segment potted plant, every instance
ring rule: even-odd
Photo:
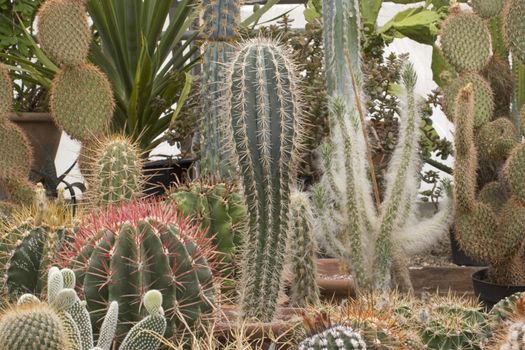
[[[487,68],[492,55],[499,55],[497,41],[491,46],[491,32],[483,18],[496,16],[503,9],[488,14],[475,6],[475,13],[463,12],[455,5],[442,27],[441,42],[443,54],[459,75],[451,81],[445,92],[444,107],[455,123],[455,183],[456,213],[455,232],[460,246],[467,254],[490,266],[472,275],[475,292],[486,304],[491,305],[517,291],[525,291],[525,270],[523,244],[523,183],[523,145],[520,141],[518,125],[511,116],[501,116],[494,113],[494,86],[478,73]],[[514,38],[523,34],[516,25],[516,14],[524,8],[521,2],[511,1],[504,17],[503,29],[513,55],[513,65],[518,66],[522,58]],[[519,109],[519,105],[514,103],[513,109]],[[456,44],[462,42],[461,48]]]

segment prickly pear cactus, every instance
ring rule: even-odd
[[[505,2],[504,0],[471,0],[471,5],[475,13],[479,16],[486,19],[494,17],[499,15],[503,9]]]
[[[291,212],[292,232],[290,238],[288,249],[291,261],[290,264],[291,282],[290,287],[290,303],[296,306],[303,307],[317,305],[319,302],[319,289],[317,283],[317,246],[313,233],[314,218],[308,196],[303,192],[293,192],[291,200]]]
[[[140,320],[142,315],[140,305],[147,290],[154,289],[162,290],[164,298],[162,305],[168,320],[166,335],[170,337],[179,331],[185,331],[185,326],[196,327],[212,313],[215,294],[211,269],[207,262],[213,258],[210,239],[206,238],[205,232],[188,224],[175,209],[160,202],[138,202],[107,208],[103,212],[95,210],[80,227],[75,241],[63,257],[65,265],[69,265],[75,272],[77,277],[77,287],[83,292],[90,310],[93,324],[98,325],[104,313],[107,300],[118,302],[121,316],[117,334],[122,338],[130,329],[131,324]]]
[[[8,68],[4,65],[0,63],[0,121],[6,120],[9,112],[12,110],[13,98],[13,90],[12,81],[9,75]]]
[[[441,32],[441,46],[443,54],[449,63],[459,72],[474,72],[479,71],[485,67],[489,60],[491,55],[491,37],[490,32],[482,18],[472,13],[460,12],[459,7],[453,7],[447,19],[442,23]]]
[[[503,18],[503,33],[508,47],[511,51],[514,57],[520,60],[522,64],[525,64],[525,43],[523,39],[525,35],[525,28],[522,20],[525,15],[525,3],[521,0],[508,0],[506,4],[502,18]]]
[[[256,38],[246,42],[240,46],[233,57],[227,77],[225,110],[229,115],[227,131],[231,132],[230,139],[234,149],[234,155],[240,170],[244,199],[248,209],[248,231],[242,264],[242,279],[243,286],[241,306],[244,317],[269,321],[273,318],[281,285],[286,244],[289,236],[289,227],[290,193],[296,181],[297,164],[301,146],[302,122],[301,95],[298,88],[295,67],[286,51],[273,41],[260,38]]]
[[[489,159],[496,161],[505,161],[518,142],[516,130],[512,121],[506,118],[499,118],[482,126],[478,132],[476,142],[480,155]]]
[[[350,327],[340,326],[341,325],[332,327],[321,333],[312,336],[302,341],[299,345],[298,350],[338,350],[342,349],[349,350],[366,350],[367,348],[365,343],[360,334]]]
[[[92,159],[88,160],[88,166],[89,170],[86,175],[88,184],[90,188],[87,194],[88,199],[94,204],[101,205],[108,205],[131,201],[140,197],[142,193],[145,180],[143,174],[143,161],[138,147],[131,141],[123,136],[109,136],[97,141],[92,153]]]
[[[24,178],[28,177],[31,169],[32,161],[32,151],[26,136],[19,127],[7,120],[0,120],[0,138],[1,142],[0,159],[0,178],[6,178],[10,179],[17,178]]]
[[[223,259],[228,262],[232,262],[235,254],[235,249],[240,245],[241,235],[245,226],[245,221],[247,213],[241,196],[237,193],[229,186],[223,183],[208,185],[204,183],[193,183],[186,186],[173,189],[169,195],[168,198],[174,201],[177,209],[200,224],[201,229],[207,230],[209,236],[213,237],[213,241],[218,251],[224,254]]]

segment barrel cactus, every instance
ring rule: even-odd
[[[34,205],[25,211],[21,209],[14,213],[8,226],[12,228],[7,230],[2,238],[2,245],[0,263],[5,274],[5,282],[10,297],[15,299],[26,293],[39,294],[45,289],[46,275],[48,269],[53,260],[57,259],[60,253],[65,246],[68,239],[72,236],[74,228],[73,218],[69,208],[59,200],[48,204],[43,186],[39,184],[34,191]]]
[[[213,238],[213,242],[216,248],[221,254],[220,259],[226,262],[232,262],[236,249],[239,245],[246,221],[246,210],[241,196],[235,192],[233,188],[224,183],[208,184],[204,183],[193,183],[172,189],[168,197],[184,215],[190,218],[200,225],[201,229],[206,230],[209,236]]]
[[[227,131],[231,132],[230,138],[235,158],[241,173],[241,183],[245,202],[248,209],[248,225],[242,264],[242,279],[243,286],[241,306],[244,317],[268,321],[272,319],[276,308],[277,298],[282,286],[281,279],[284,261],[286,244],[289,236],[289,219],[291,191],[296,180],[297,165],[300,152],[303,123],[301,104],[301,95],[298,89],[295,66],[284,49],[274,42],[263,38],[256,38],[241,44],[233,57],[227,76],[225,113],[229,114]]]
[[[38,34],[39,42],[43,49],[60,68],[52,82],[50,93],[50,107],[51,113],[59,126],[72,137],[81,141],[93,137],[101,136],[108,130],[114,109],[113,93],[107,77],[95,66],[86,62],[91,42],[91,31],[84,0],[47,0],[41,7],[37,14]]]
[[[217,101],[223,98],[223,85],[226,72],[225,67],[233,53],[233,41],[237,39],[241,4],[238,0],[204,0],[202,4],[203,10],[203,30],[207,38],[207,46],[203,58],[201,90],[200,94],[202,105],[202,118],[200,131],[201,135],[201,150],[200,169],[202,174],[216,176],[223,180],[230,180],[235,172],[231,159],[231,152],[227,146],[227,134],[225,130],[226,116]]]
[[[291,276],[290,291],[290,304],[301,307],[316,305],[319,303],[319,288],[317,284],[317,244],[313,235],[314,229],[314,218],[310,202],[308,196],[303,192],[296,191],[292,194],[291,201],[291,218],[292,232],[290,237],[288,250],[290,258],[289,268]]]
[[[330,328],[320,333],[305,339],[299,344],[299,350],[338,350],[342,349],[349,350],[366,350],[367,348],[365,343],[360,334],[349,327],[342,326],[338,325]]]
[[[166,335],[170,337],[179,331],[184,331],[186,326],[193,328],[206,320],[214,308],[214,288],[211,268],[208,263],[213,257],[210,239],[206,238],[205,232],[188,224],[180,215],[174,206],[168,206],[160,202],[148,202],[144,201],[125,204],[111,207],[102,211],[96,210],[81,224],[75,240],[63,255],[63,264],[68,265],[75,271],[78,289],[83,292],[92,315],[92,322],[97,328],[103,315],[108,300],[118,302],[122,319],[117,331],[120,338],[128,332],[131,324],[140,320],[141,312],[140,303],[147,291],[151,289],[157,289],[162,291],[164,298],[162,305],[166,311],[167,325]]]
[[[143,162],[141,153],[137,145],[124,136],[117,135],[115,136],[106,136],[95,142],[92,150],[88,153],[91,158],[86,161],[88,170],[86,175],[89,188],[87,195],[89,201],[97,205],[107,205],[116,204],[133,200],[141,197],[145,180],[143,173]]]

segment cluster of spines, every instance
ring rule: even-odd
[[[314,217],[308,196],[303,192],[293,192],[291,200],[291,235],[288,249],[291,261],[290,264],[291,280],[290,289],[290,303],[297,306],[302,307],[316,305],[319,303],[319,288],[317,282],[317,245],[313,234],[314,226]]]
[[[239,166],[244,198],[248,209],[248,224],[246,242],[242,260],[242,280],[244,287],[242,293],[241,307],[244,317],[270,321],[275,313],[278,295],[282,285],[281,280],[286,245],[289,234],[290,193],[296,180],[297,163],[301,148],[302,130],[302,120],[301,97],[297,83],[295,66],[286,51],[275,42],[267,39],[257,38],[248,41],[241,45],[233,57],[227,76],[225,112],[229,115],[228,128],[236,162]]]
[[[92,38],[84,0],[47,0],[41,7],[37,14],[38,22],[38,39],[43,49],[61,69],[53,80],[50,93],[50,110],[58,125],[74,138],[80,140],[84,140],[103,135],[108,129],[114,109],[113,95],[111,85],[104,74],[95,66],[86,62]]]
[[[70,266],[77,274],[77,285],[84,293],[94,321],[100,320],[104,315],[100,305],[105,305],[107,300],[118,301],[121,312],[121,323],[117,332],[120,337],[129,330],[130,324],[140,320],[140,301],[148,289],[162,290],[164,297],[163,305],[168,319],[167,336],[170,337],[188,327],[195,328],[204,323],[213,310],[215,294],[211,268],[209,264],[214,258],[210,239],[205,236],[205,232],[187,223],[174,206],[168,206],[161,202],[143,201],[108,208],[104,213],[96,210],[82,223],[73,243],[63,256],[64,264]]]
[[[366,350],[367,347],[361,335],[350,327],[338,325],[339,326],[334,326],[320,333],[305,339],[299,344],[299,350]]]

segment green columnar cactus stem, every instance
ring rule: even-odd
[[[100,205],[109,205],[124,202],[131,201],[142,196],[143,187],[145,182],[142,169],[143,165],[141,154],[137,146],[124,136],[108,136],[98,141],[93,151],[93,159],[89,159],[88,183],[90,187],[88,195],[93,203]]]
[[[223,98],[223,84],[226,72],[225,68],[234,50],[231,44],[238,36],[238,27],[240,20],[240,12],[241,2],[237,0],[203,0],[203,30],[208,38],[208,45],[204,54],[201,89],[202,111],[203,115],[200,129],[201,135],[201,151],[200,170],[203,175],[216,176],[224,180],[231,179],[236,172],[231,161],[231,151],[228,146],[227,139],[227,134],[224,129],[226,124],[224,112],[216,102]]]
[[[316,262],[317,247],[313,232],[314,219],[312,209],[308,198],[306,194],[301,192],[293,192],[291,199],[291,213],[292,231],[289,246],[289,250],[291,257],[290,270],[291,270],[290,303],[297,306],[302,307],[317,305],[319,302],[319,290],[316,279],[317,277],[317,267]]]
[[[525,43],[523,40],[525,33],[525,28],[523,25],[522,20],[525,15],[525,3],[521,0],[508,0],[506,4],[502,18],[503,18],[503,32],[507,45],[513,54],[513,58],[516,58],[520,60],[521,64],[525,64]]]
[[[270,40],[258,38],[243,43],[232,59],[232,63],[228,75],[226,109],[230,115],[228,128],[236,159],[239,166],[244,196],[248,210],[248,234],[242,263],[244,288],[242,294],[241,306],[244,317],[270,321],[275,313],[278,295],[282,285],[281,280],[286,245],[289,233],[290,192],[295,181],[303,126],[302,120],[301,97],[297,84],[295,67],[285,50]]]
[[[235,249],[240,245],[241,235],[245,228],[245,223],[247,214],[242,197],[231,188],[225,184],[221,183],[210,185],[203,183],[193,183],[185,187],[179,187],[172,190],[168,197],[171,201],[172,199],[176,205],[177,209],[200,224],[201,229],[206,230],[209,236],[213,237],[213,241],[218,251],[224,254],[220,259],[231,263],[234,259]]]
[[[64,256],[64,262],[70,265],[77,275],[77,286],[84,292],[94,325],[98,325],[104,313],[104,306],[107,300],[117,301],[119,305],[121,323],[118,328],[118,335],[122,336],[129,330],[132,323],[139,321],[141,317],[140,303],[145,293],[151,289],[162,290],[164,297],[163,306],[167,313],[168,323],[166,336],[170,337],[179,331],[184,331],[184,327],[197,327],[213,311],[214,291],[211,270],[207,262],[213,258],[210,240],[205,237],[205,232],[189,226],[174,208],[159,202],[139,202],[106,209],[105,214],[95,211],[81,227],[71,248]]]
[[[446,20],[442,23],[441,30],[441,45],[443,54],[449,63],[459,72],[464,72],[479,71],[485,67],[489,60],[491,55],[491,35],[489,30],[483,19],[476,15],[471,13],[461,12],[458,5],[450,8],[450,13]]]
[[[350,327],[340,326],[334,326],[321,333],[312,336],[302,341],[299,345],[299,350],[338,350],[342,349],[349,350],[366,350],[367,346],[359,333],[355,331]]]

